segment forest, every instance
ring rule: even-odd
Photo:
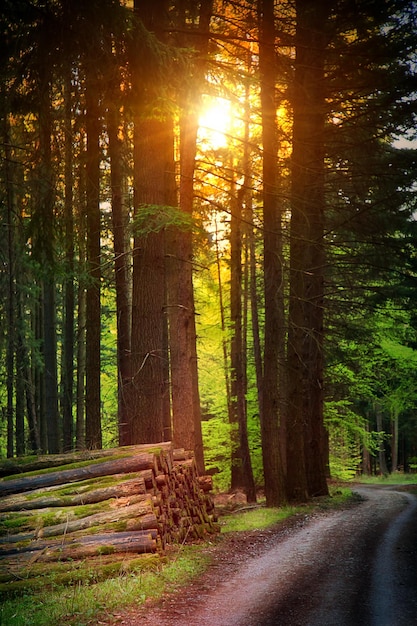
[[[167,441],[194,453],[200,472],[212,474],[217,489],[243,489],[251,502],[261,486],[270,507],[328,494],[328,477],[347,479],[359,474],[417,470],[417,230],[416,226],[417,120],[417,4],[408,0],[3,0],[1,9],[0,68],[0,285],[0,457],[6,458]]]

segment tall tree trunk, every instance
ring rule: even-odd
[[[362,444],[362,468],[363,474],[367,475],[371,475],[372,471],[371,462],[371,455],[369,450],[366,445]],[[369,426],[369,422],[370,421],[366,420],[365,425],[366,432],[369,433],[370,428]]]
[[[293,133],[290,256],[290,311],[288,349],[289,379],[289,419],[287,455],[287,481],[288,495],[291,500],[305,500],[307,496],[324,495],[328,493],[326,478],[325,449],[325,434],[323,422],[323,329],[324,215],[324,52],[325,42],[323,29],[328,13],[327,3],[320,4],[320,8],[311,0],[297,0],[296,52],[293,109]]]
[[[202,435],[200,398],[198,381],[197,346],[193,281],[193,254],[192,231],[176,229],[172,242],[171,257],[169,322],[172,399],[173,436],[175,443],[181,447],[193,447],[199,472],[204,472],[204,460]],[[194,186],[194,176],[198,120],[195,104],[200,95],[208,48],[208,37],[213,1],[200,2],[198,28],[186,32],[187,22],[186,16],[187,2],[181,5],[181,19],[184,32],[181,43],[185,46],[194,46],[198,54],[194,63],[192,79],[185,88],[182,103],[183,109],[180,119],[180,208],[186,215],[191,217],[193,212]]]
[[[191,221],[188,232],[180,228],[171,228],[169,235],[169,256],[168,291],[169,299],[168,304],[171,381],[173,440],[176,446],[198,451],[198,461],[200,468],[204,469],[201,427],[201,419],[194,394],[198,389],[198,380],[194,383],[194,376],[198,376],[196,365],[196,351],[194,343],[196,339],[194,297],[192,277],[193,261]],[[180,209],[191,218],[193,205],[193,180],[196,132],[194,120],[182,116],[181,122],[180,195]],[[175,187],[171,193],[173,202],[175,202]]]
[[[302,6],[298,11],[305,11],[301,28],[305,29],[307,42],[311,49],[309,60],[305,59],[306,65],[303,86],[307,96],[304,100],[305,109],[302,115],[308,114],[303,142],[304,163],[306,167],[304,175],[308,174],[311,182],[309,192],[309,209],[308,264],[305,285],[306,326],[308,330],[306,340],[307,407],[305,445],[307,481],[309,497],[328,495],[328,489],[326,477],[326,436],[323,413],[324,398],[323,351],[324,329],[324,271],[325,267],[324,222],[325,197],[324,192],[324,140],[325,118],[324,79],[324,58],[326,42],[324,26],[327,22],[329,11],[329,3],[321,3],[319,12],[315,3],[310,0],[306,7]],[[307,4],[302,0],[301,5]]]
[[[32,352],[31,361],[33,370],[32,377],[34,382],[36,411],[39,416],[39,424],[41,447],[41,451],[46,454],[48,452],[47,427],[45,405],[45,396],[44,375],[42,370],[38,365],[38,356],[36,348],[32,348]],[[32,331],[37,342],[41,344],[42,340],[43,316],[42,296],[36,300],[32,316],[32,322],[33,326]]]
[[[118,418],[119,440],[120,446],[129,443],[126,428],[129,418],[129,408],[124,390],[131,380],[130,296],[128,262],[130,258],[126,243],[126,228],[127,218],[124,210],[123,199],[122,145],[119,136],[120,127],[119,122],[120,101],[119,80],[118,73],[114,70],[115,74],[110,86],[110,100],[107,115],[107,124],[111,173],[112,213],[112,218],[116,297],[117,333],[118,394]]]
[[[262,352],[260,334],[259,309],[259,301],[257,287],[257,263],[255,243],[255,236],[253,224],[253,211],[251,215],[248,219],[249,227],[247,234],[249,241],[249,285],[251,313],[251,321],[253,344],[258,403],[260,422],[262,419],[263,412],[262,401],[263,395],[262,391],[263,381],[263,373]]]
[[[20,293],[17,310],[17,316],[19,320],[19,326],[21,329],[22,369],[22,374],[24,382],[24,394],[26,401],[26,408],[29,431],[29,436],[30,450],[35,453],[40,453],[41,449],[41,444],[38,417],[36,409],[34,387],[32,377],[32,373],[30,365],[30,358],[25,336],[23,331],[24,327],[22,297]]]
[[[246,405],[242,398],[241,390],[242,382],[242,357],[241,353],[242,347],[242,330],[241,283],[242,279],[241,256],[240,211],[239,209],[239,220],[237,216],[238,210],[237,190],[233,172],[235,165],[232,157],[230,165],[231,178],[230,201],[231,207],[230,230],[230,363],[230,399],[229,416],[231,443],[231,489],[243,488],[242,452],[240,448],[240,436],[239,419],[246,420]]]
[[[171,284],[169,290],[171,294],[169,313],[173,429],[174,442],[181,447],[191,446],[195,453],[196,461],[200,472],[204,472],[204,460],[201,421],[201,412],[198,379],[194,293],[193,284],[193,249],[191,225],[190,219],[190,231],[176,229],[171,242]],[[180,128],[180,210],[192,218],[194,191],[193,184],[197,131],[197,121],[192,113],[181,115]]]
[[[232,455],[231,488],[243,487],[249,502],[256,502],[256,491],[252,468],[248,438],[246,393],[247,389],[247,361],[246,357],[247,343],[247,288],[243,294],[243,285],[244,276],[242,268],[243,241],[247,208],[251,183],[250,176],[249,117],[248,111],[249,93],[246,87],[243,168],[244,178],[242,187],[238,190],[236,200],[233,204],[231,215],[230,235],[231,303],[231,391],[233,416],[238,428],[238,448],[236,454]],[[245,274],[247,280],[247,264],[244,262]]]
[[[15,425],[16,447],[16,452],[17,456],[22,456],[26,453],[25,444],[25,386],[24,371],[25,369],[24,352],[23,329],[21,325],[22,320],[20,316],[16,315],[16,320],[18,324],[16,354],[16,399],[15,408],[16,416]]]
[[[78,288],[78,304],[77,327],[77,365],[76,388],[76,418],[75,437],[77,450],[84,450],[86,446],[85,411],[85,389],[86,367],[86,303],[87,293],[84,285],[82,281]]]
[[[65,217],[65,265],[64,288],[64,319],[62,347],[63,351],[62,366],[62,403],[63,425],[63,451],[70,451],[73,446],[73,397],[74,375],[74,310],[75,304],[74,281],[74,228],[73,205],[73,188],[74,184],[73,169],[73,145],[71,87],[71,74],[68,68],[66,72],[64,92],[65,130],[65,162],[64,166],[65,188],[64,213]]]
[[[166,243],[165,225],[160,219],[165,207],[177,204],[174,184],[173,133],[173,122],[171,114],[167,111],[153,117],[151,111],[164,88],[161,82],[144,81],[137,54],[133,45],[132,52],[132,82],[136,108],[134,115],[134,204],[136,227],[133,256],[132,319],[132,372],[131,383],[126,390],[129,395],[129,403],[135,410],[130,412],[127,428],[127,436],[132,443],[161,441],[171,416],[168,412],[169,389],[167,340]],[[169,8],[166,0],[140,1],[134,0],[134,9],[144,26],[166,45],[167,39]]]
[[[4,107],[3,116],[3,121],[2,136],[4,144],[4,178],[6,187],[7,215],[7,247],[8,281],[6,318],[7,326],[6,372],[7,406],[6,410],[7,418],[7,457],[11,458],[14,454],[14,372],[16,339],[15,328],[16,287],[15,266],[15,244],[14,227],[15,219],[12,168],[11,147],[8,113],[6,109],[6,103],[2,103]]]
[[[244,348],[242,295],[242,247],[241,216],[243,208],[243,198],[245,191],[244,187],[238,190],[238,197],[231,214],[231,314],[231,397],[233,416],[233,424],[237,430],[237,451],[232,456],[232,477],[231,484],[232,488],[243,488],[250,503],[256,501],[256,493],[252,470],[247,430],[246,391],[246,376]]]
[[[383,476],[387,476],[389,472],[388,472],[385,449],[384,438],[385,433],[383,427],[383,417],[381,408],[379,402],[375,402],[376,424],[377,428],[377,432],[379,436],[378,456],[379,464],[379,468],[380,472]]]
[[[102,448],[100,377],[101,369],[100,346],[101,309],[100,296],[101,265],[100,261],[101,249],[100,241],[101,231],[100,198],[99,190],[100,180],[100,152],[99,143],[100,129],[98,95],[98,82],[94,76],[91,58],[87,63],[85,92],[86,96],[86,131],[87,139],[86,182],[87,243],[87,261],[88,277],[86,307],[86,417],[85,426],[86,448],[91,449]]]
[[[235,199],[236,189],[235,184],[231,194],[232,202],[230,225],[230,323],[231,327],[230,354],[231,411],[231,440],[232,444],[231,465],[231,489],[244,488],[243,451],[240,444],[240,436],[241,424],[246,423],[246,406],[244,388],[244,377],[242,357],[242,280],[240,216],[241,207],[239,201]]]
[[[226,328],[225,311],[223,291],[223,285],[221,267],[221,261],[219,245],[219,234],[217,220],[215,222],[215,240],[216,262],[217,275],[218,285],[219,303],[222,338],[223,368],[224,372],[226,397],[228,412],[229,424],[232,420],[231,411],[231,395],[230,372],[228,348],[228,344],[226,336]]]
[[[44,281],[43,288],[43,352],[45,364],[44,380],[45,394],[45,409],[47,430],[48,452],[52,454],[61,452],[60,437],[60,432],[58,416],[58,402],[57,357],[56,320],[56,303],[55,284],[52,277]]]
[[[282,217],[278,205],[277,191],[278,177],[277,165],[278,151],[275,92],[276,78],[274,7],[274,0],[259,0],[258,5],[260,37],[259,58],[261,82],[263,164],[262,172],[263,184],[264,246],[265,335],[262,409],[261,430],[266,502],[268,506],[278,506],[286,500],[280,436],[283,430],[283,416],[282,411],[284,387],[282,378],[284,350],[284,332],[282,234]]]
[[[75,424],[75,442],[77,450],[82,450],[86,448],[85,431],[85,389],[86,367],[86,318],[87,278],[86,227],[86,169],[83,165],[86,159],[85,145],[86,146],[85,134],[81,130],[80,137],[80,158],[77,176],[78,180],[78,192],[76,205],[79,209],[76,213],[78,238],[78,252],[80,272],[77,292],[76,359],[77,363],[76,380],[76,396],[75,409],[76,413]]]
[[[54,213],[54,189],[51,147],[52,127],[51,100],[49,77],[47,68],[42,68],[40,83],[39,138],[40,154],[39,177],[39,205],[37,209],[40,219],[38,237],[38,253],[43,263],[43,275],[42,296],[43,308],[42,315],[43,327],[42,331],[43,339],[42,345],[44,362],[44,388],[45,412],[47,432],[48,452],[52,454],[60,452],[60,429],[58,413],[57,347],[56,324],[55,250]]]
[[[165,363],[168,357],[164,342],[166,318],[165,307],[166,303],[165,282],[165,234],[163,228],[156,227],[156,231],[140,232],[140,226],[134,239],[133,268],[132,316],[132,372],[131,383],[124,393],[130,393],[129,406],[136,409],[130,413],[126,431],[129,443],[149,443],[163,441],[165,396],[169,393],[169,386],[165,376]],[[149,221],[159,212],[158,206],[166,206],[165,186],[167,143],[167,122],[155,119],[143,119],[139,113],[135,120],[134,139],[134,168],[135,190],[134,201],[136,218],[140,217],[141,207],[150,212]],[[149,225],[146,219],[143,225],[146,231]]]
[[[391,421],[392,426],[391,447],[392,466],[390,470],[395,473],[398,469],[398,465],[399,431],[399,410],[395,406],[392,410]]]

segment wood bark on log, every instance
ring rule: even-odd
[[[53,466],[53,470],[36,475],[23,474],[25,466],[19,463],[20,475],[0,479],[0,571],[17,569],[19,562],[31,581],[33,564],[49,563],[52,569],[61,561],[71,559],[76,563],[110,553],[115,562],[125,559],[126,554],[148,552],[162,553],[167,543],[177,543],[203,537],[208,533],[217,531],[213,502],[208,492],[211,485],[211,477],[199,477],[192,453],[184,450],[174,451],[171,444],[134,446],[106,452],[102,457],[83,459],[79,453],[59,456],[64,465]],[[0,595],[7,592],[7,585],[2,585],[0,580]],[[75,460],[77,466],[71,467],[67,462]]]
[[[139,554],[149,552],[155,552],[157,548],[157,532],[147,531],[108,533],[83,537],[79,537],[75,539],[53,540],[48,541],[44,540],[38,541],[29,546],[1,548],[1,556],[0,563],[3,562],[4,557],[28,553],[32,555],[32,560],[38,562],[47,562],[61,560],[84,558],[88,556],[102,555],[129,552],[135,552]]]
[[[29,495],[23,496],[10,496],[6,497],[0,501],[0,512],[17,511],[26,511],[50,507],[62,507],[93,504],[114,498],[127,497],[131,495],[146,494],[146,485],[144,476],[140,475],[137,477],[110,487],[84,492],[79,493],[75,495],[59,496],[47,496],[34,500],[32,491]]]
[[[22,533],[0,537],[0,544],[11,543],[17,543],[45,537],[52,537],[75,532],[93,527],[115,522],[130,518],[140,519],[141,516],[152,514],[152,503],[149,495],[145,495],[142,502],[128,506],[90,515],[80,519],[70,519],[68,512],[66,521],[62,523],[46,527],[40,526],[37,531],[26,533]]]
[[[115,457],[115,449],[101,449],[99,450],[86,450],[62,454],[40,455],[36,457],[20,457],[12,459],[5,459],[0,462],[0,477],[9,476],[29,472],[38,472],[45,469],[57,467],[67,464],[100,459],[104,460],[108,457]],[[171,442],[162,442],[157,444],[144,444],[121,447],[117,448],[117,455],[121,456],[125,455],[130,457],[139,454],[149,453],[157,457],[170,456],[172,453],[172,446]]]
[[[59,471],[33,476],[28,476],[17,479],[5,480],[0,481],[0,497],[6,495],[20,493],[49,486],[72,482],[124,472],[125,473],[137,472],[148,469],[152,469],[156,472],[158,468],[155,455],[147,453],[131,457],[97,463],[98,462],[94,461],[84,467]]]

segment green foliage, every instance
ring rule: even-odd
[[[102,435],[104,448],[116,447],[118,444],[118,396],[117,373],[117,319],[115,313],[116,308],[115,299],[115,290],[110,284],[106,289],[102,289],[102,321],[101,344],[101,390],[102,412]]]
[[[221,518],[222,532],[226,533],[233,532],[247,531],[264,529],[288,518],[295,514],[297,508],[291,507],[274,508],[262,507],[256,507],[251,509],[242,511],[237,510],[236,513],[227,515]]]
[[[362,449],[366,448],[372,455],[377,452],[380,433],[368,432],[366,420],[352,409],[351,404],[345,400],[327,402],[325,406],[325,424],[329,433],[330,465],[331,476],[341,480],[349,480],[358,474],[362,460]]]
[[[216,472],[213,477],[213,484],[215,489],[221,491],[226,491],[230,488],[231,472],[230,460],[231,458],[231,444],[230,425],[225,418],[217,417],[212,417],[202,422],[205,460],[205,466],[207,471],[213,470]]]
[[[194,224],[192,217],[182,211],[177,207],[166,205],[140,204],[137,209],[133,222],[133,232],[137,235],[145,236],[151,233],[157,233],[170,228],[176,228],[185,231],[193,230]]]

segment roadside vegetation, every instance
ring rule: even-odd
[[[181,546],[168,552],[166,556],[158,560],[153,558],[145,567],[134,569],[121,563],[119,572],[113,577],[103,581],[97,581],[92,570],[90,577],[71,587],[55,586],[32,594],[24,593],[20,596],[6,599],[0,606],[0,624],[11,626],[85,626],[100,623],[100,615],[114,615],[116,619],[118,612],[132,605],[138,606],[148,601],[156,600],[166,593],[174,593],[200,575],[208,566],[212,557],[208,549],[221,543],[223,535],[265,529],[301,513],[348,504],[353,498],[352,492],[349,486],[334,485],[330,487],[331,496],[319,498],[308,505],[273,508],[265,507],[262,501],[256,506],[237,505],[221,507],[219,519],[221,527],[221,534],[196,544]]]

